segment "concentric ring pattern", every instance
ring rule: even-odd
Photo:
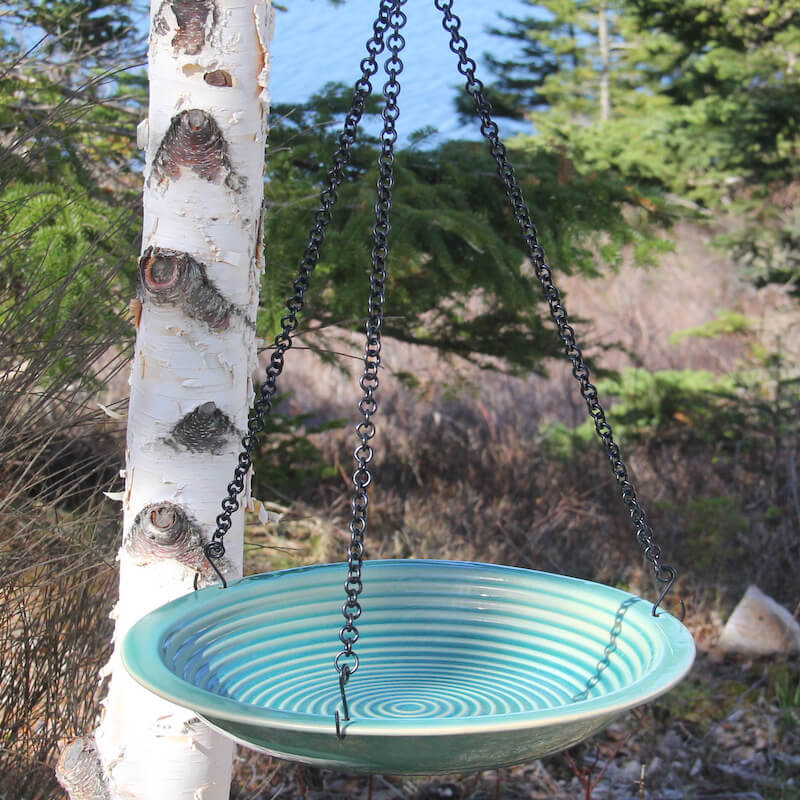
[[[361,664],[346,686],[351,720],[341,741],[336,738],[332,717],[342,706],[333,659],[338,651],[345,566],[336,564],[251,576],[224,590],[214,586],[170,603],[133,627],[122,654],[132,675],[154,691],[203,715],[236,737],[255,739],[240,726],[275,729],[278,742],[304,729],[318,737],[332,737],[331,746],[337,753],[356,737],[459,737],[481,735],[503,739],[503,733],[571,724],[583,732],[594,719],[598,728],[622,711],[658,695],[679,680],[692,664],[694,649],[689,632],[667,613],[654,618],[649,603],[614,589],[574,579],[520,569],[468,563],[407,560],[366,562],[357,650]],[[255,744],[272,752],[317,763],[340,763],[314,745],[312,754],[284,752],[268,738]],[[514,753],[504,763],[536,756]]]

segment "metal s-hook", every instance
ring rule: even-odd
[[[205,545],[203,549],[204,555],[206,559],[221,581],[223,588],[227,588],[227,582],[223,574],[214,562],[214,559],[221,558],[225,551],[223,543],[216,541],[212,541]],[[196,571],[193,580],[193,587],[194,591],[198,591],[199,587],[199,582],[201,575],[200,571]]]
[[[652,616],[656,617],[660,616],[658,609],[667,595],[671,590],[677,577],[677,570],[673,567],[669,565],[660,565],[656,573],[656,578],[660,583],[665,584],[656,601],[653,606],[652,612]],[[683,599],[679,597],[681,606],[681,614],[679,620],[681,623],[685,620],[686,614],[686,607]]]
[[[226,551],[221,541],[213,540],[205,545],[203,549],[204,555],[207,561],[219,578],[223,588],[227,588],[228,584],[220,569],[216,565],[215,560],[222,557]],[[196,584],[197,578],[195,578],[195,586]]]
[[[348,704],[345,690],[345,686],[350,676],[350,671],[348,666],[344,665],[339,673],[339,686],[345,721],[350,721]],[[335,710],[335,715],[336,735],[339,740],[343,740],[345,736],[342,730],[339,711]]]

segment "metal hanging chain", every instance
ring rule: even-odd
[[[481,122],[480,131],[488,141],[513,212],[527,246],[534,267],[566,354],[573,366],[572,373],[580,385],[580,390],[611,464],[612,470],[619,487],[622,500],[628,511],[639,543],[658,583],[663,586],[653,608],[653,616],[658,616],[657,610],[678,576],[675,568],[662,562],[662,550],[653,538],[653,533],[622,459],[619,447],[613,439],[612,430],[599,401],[596,387],[590,382],[590,372],[584,360],[559,292],[553,282],[551,268],[547,265],[545,255],[513,167],[507,156],[507,151],[499,136],[498,126],[492,118],[491,105],[484,94],[484,84],[475,76],[476,62],[467,55],[467,41],[460,32],[461,21],[452,11],[453,0],[434,0],[436,8],[443,13],[443,26],[450,34],[450,48],[458,57],[458,71],[466,78],[465,89],[473,99],[475,108]]]
[[[246,477],[252,465],[252,457],[258,442],[257,436],[265,429],[265,416],[270,412],[277,389],[277,379],[283,370],[285,353],[292,345],[292,335],[298,327],[298,315],[305,305],[305,294],[309,287],[312,274],[320,258],[320,249],[338,197],[338,188],[344,180],[344,170],[350,160],[352,146],[356,139],[358,125],[362,117],[367,99],[372,93],[371,79],[378,71],[377,56],[385,51],[384,37],[390,26],[390,19],[404,0],[381,0],[377,18],[373,25],[373,35],[366,44],[368,55],[360,63],[362,74],[355,85],[351,105],[344,121],[338,147],[332,158],[332,166],[327,174],[328,184],[320,193],[320,202],[293,288],[293,293],[284,306],[289,311],[281,320],[281,332],[276,336],[265,379],[248,420],[248,433],[242,438],[242,448],[232,481],[227,485],[227,496],[221,501],[222,511],[216,518],[216,530],[204,548],[204,555],[225,588],[228,584],[216,562],[225,555],[224,537],[231,528],[233,514],[240,506],[238,498],[244,490]]]
[[[344,687],[358,668],[359,660],[354,647],[360,635],[355,623],[363,613],[358,599],[363,589],[362,574],[369,501],[368,490],[373,478],[370,465],[375,454],[370,443],[375,434],[375,425],[372,419],[378,407],[375,395],[379,385],[378,373],[381,362],[381,337],[389,250],[390,218],[394,180],[394,147],[397,140],[396,122],[399,116],[397,99],[401,89],[398,77],[403,72],[403,63],[399,56],[405,45],[401,31],[407,20],[406,14],[400,8],[407,0],[399,0],[390,17],[391,32],[386,39],[388,54],[384,69],[390,79],[382,86],[385,101],[382,113],[381,152],[378,160],[377,199],[375,207],[376,220],[373,231],[372,265],[370,279],[369,313],[366,325],[366,341],[364,355],[364,370],[359,384],[363,393],[358,405],[362,418],[355,429],[359,443],[354,451],[355,469],[353,476],[354,491],[350,527],[351,540],[348,549],[348,574],[344,585],[346,600],[341,610],[346,621],[338,636],[344,646],[333,661],[339,676],[339,683],[345,719],[349,719],[349,711]],[[335,714],[337,735],[341,736],[338,710]]]

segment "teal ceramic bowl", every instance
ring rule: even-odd
[[[333,660],[339,649],[346,564],[332,564],[250,576],[226,588],[210,587],[177,599],[140,620],[126,636],[122,652],[125,665],[134,678],[156,694],[192,710],[220,731],[248,746],[282,758],[349,771],[392,774],[432,774],[482,770],[526,762],[569,747],[597,731],[626,710],[656,698],[677,683],[690,669],[695,653],[692,637],[683,625],[665,611],[653,618],[651,603],[613,588],[563,576],[487,564],[425,560],[366,561],[358,653],[361,665],[346,687],[351,720],[343,723],[344,739],[337,737],[333,716],[342,704]]]

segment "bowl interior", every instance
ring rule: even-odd
[[[453,562],[404,560],[367,562],[364,568],[363,614],[357,623],[361,635],[356,647],[361,663],[346,687],[351,717],[366,725],[468,730],[520,724],[625,710],[665,691],[689,670],[695,650],[688,631],[667,613],[653,618],[650,603],[613,588],[561,576],[499,566]],[[211,586],[157,610],[132,630],[122,655],[136,678],[170,699],[212,716],[247,721],[270,720],[279,725],[317,724],[327,730],[341,700],[333,659],[342,647],[337,637],[343,620],[345,565],[337,564],[250,576],[224,590]],[[148,641],[153,658],[142,657]]]

